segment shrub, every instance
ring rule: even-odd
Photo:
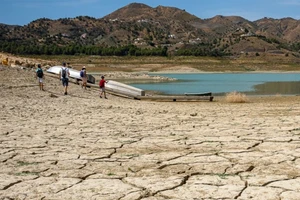
[[[233,103],[245,103],[249,100],[248,99],[245,94],[244,94],[234,91],[235,92],[227,93],[225,98],[226,102]]]

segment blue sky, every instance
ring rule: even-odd
[[[156,7],[160,5],[174,7],[184,9],[191,14],[203,19],[210,18],[217,15],[230,16],[240,16],[251,21],[267,17],[278,19],[286,17],[291,17],[298,20],[300,19],[300,0],[142,0],[138,1],[122,0],[1,0],[0,23],[15,25],[26,25],[32,21],[43,17],[53,19],[65,18],[69,17],[71,18],[79,16],[89,16],[97,18],[100,18],[114,11],[131,3],[143,3],[152,7]]]

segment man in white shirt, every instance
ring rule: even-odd
[[[70,74],[69,69],[66,65],[66,63],[63,63],[63,67],[61,69],[59,74],[59,78],[60,78],[64,87],[64,95],[65,95],[69,94],[67,92],[68,88],[69,76]]]

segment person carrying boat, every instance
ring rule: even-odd
[[[82,82],[82,89],[84,87],[86,90],[87,83],[87,79],[86,68],[87,67],[83,66],[81,72],[80,70],[80,75]]]
[[[69,69],[66,65],[66,63],[63,63],[63,67],[61,69],[59,74],[59,78],[61,79],[63,87],[64,87],[64,95],[67,95],[68,93],[68,86],[69,78],[70,74]]]

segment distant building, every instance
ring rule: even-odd
[[[137,38],[134,40],[134,44],[137,45],[146,45],[146,43],[143,38]]]
[[[87,33],[85,33],[80,36],[83,40],[84,39],[87,37]]]
[[[189,42],[191,44],[199,44],[201,41],[201,39],[199,38],[195,39],[190,39]]]
[[[109,21],[114,22],[115,22],[120,20],[117,18],[113,19],[109,19]]]
[[[145,22],[143,23],[148,23],[148,20],[144,19],[136,21],[139,23]]]
[[[241,34],[240,37],[248,37],[255,36],[255,34],[251,32],[249,32],[245,34]]]

